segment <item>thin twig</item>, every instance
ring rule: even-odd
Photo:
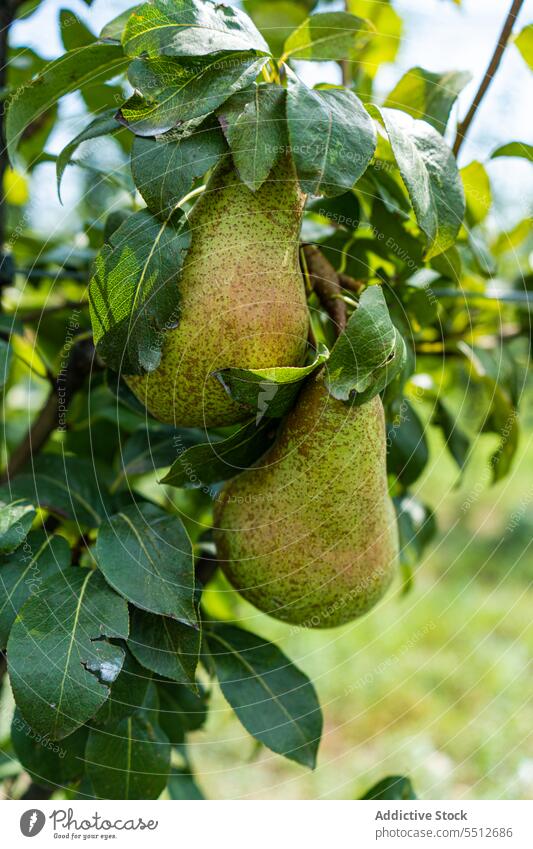
[[[360,294],[362,290],[365,286],[364,282],[356,279],[344,273],[339,272],[338,275],[339,282],[342,287],[358,295]]]
[[[3,189],[4,181],[4,176],[8,166],[8,158],[4,131],[5,103],[0,110],[0,274],[2,281],[0,288],[0,313],[2,309],[2,289],[6,282],[6,268],[7,258],[4,253],[4,245],[6,238],[6,224],[7,204]],[[12,2],[0,3],[0,90],[7,89],[8,48],[9,32],[14,16],[14,8]]]
[[[342,76],[342,83],[346,88],[350,88],[352,83],[352,64],[351,60],[346,58],[341,60],[339,64],[340,64]],[[344,0],[344,12],[350,12],[349,4],[348,0]]]
[[[83,282],[87,280],[88,274],[87,270],[78,271],[65,269],[59,270],[34,268],[30,269],[15,268],[14,273],[22,276],[29,280],[35,280],[48,279],[56,281],[60,280],[79,281]]]
[[[484,96],[499,66],[510,37],[516,19],[525,0],[513,0],[505,21],[493,54],[480,85],[475,95],[471,105],[465,117],[458,125],[453,150],[455,156],[457,156],[470,126]]]
[[[27,464],[31,457],[38,453],[46,443],[53,432],[59,426],[61,414],[65,413],[75,393],[81,389],[87,376],[95,369],[99,367],[95,357],[95,350],[92,340],[85,337],[72,346],[65,371],[54,381],[54,385],[44,405],[24,439],[13,452],[3,473],[0,477],[0,483],[6,483]]]
[[[85,300],[78,301],[64,301],[63,303],[29,311],[26,313],[16,313],[13,317],[21,323],[39,321],[42,317],[68,310],[76,310],[83,309],[89,306],[89,301]]]
[[[352,82],[351,61],[346,59],[342,59],[340,63],[342,74],[342,83],[346,88],[350,88]]]

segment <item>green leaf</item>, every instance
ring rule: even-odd
[[[522,245],[526,238],[530,237],[532,225],[532,219],[529,215],[518,222],[511,230],[500,232],[491,244],[491,253],[497,257],[508,252],[512,252],[515,256],[515,251],[518,246]],[[520,303],[520,296],[525,299],[525,309],[530,308],[530,302],[528,294],[524,292],[521,293],[500,291],[496,296],[496,300],[512,303]],[[495,297],[490,293],[484,293],[485,298]]]
[[[524,142],[514,141],[516,142],[511,142],[497,148],[491,155],[491,159],[502,157],[519,157],[524,158],[533,163],[533,146]]]
[[[268,176],[275,162],[288,145],[288,141],[285,110],[285,91],[281,86],[274,84],[254,85],[252,98],[247,102],[238,116],[233,120],[227,122],[224,106],[219,114],[224,131],[232,152],[233,159],[241,180],[253,191],[258,190]]]
[[[377,217],[376,212],[381,206],[385,206],[385,211],[389,213],[388,222],[392,221],[390,216],[396,216],[397,222],[396,227],[401,228],[401,220],[408,221],[411,208],[409,200],[390,164],[377,159],[369,168],[362,180],[368,179],[372,187],[376,190],[381,203],[376,198],[373,205],[373,218]]]
[[[302,386],[304,380],[314,372],[327,360],[328,354],[327,350],[321,350],[310,365],[302,367],[275,367],[263,369],[252,369],[230,368],[216,372],[216,376],[232,399],[256,412],[256,425],[263,417],[280,418],[291,409]]]
[[[168,792],[171,800],[204,800],[204,795],[196,783],[192,774],[185,769],[181,769],[173,768],[168,783]]]
[[[4,389],[8,381],[12,355],[12,350],[10,344],[2,339],[0,339],[0,391]]]
[[[338,195],[351,188],[366,169],[374,153],[376,145],[376,132],[372,122],[359,99],[350,91],[337,89],[311,90],[290,77],[287,98],[287,115],[290,143],[301,187],[305,192],[316,195]]]
[[[465,210],[465,201],[458,170],[453,154],[441,136],[426,122],[416,120],[397,110],[372,107],[372,111],[376,110],[381,116],[390,141],[395,158],[412,202],[418,224],[427,237],[426,259],[430,259],[446,250],[454,243],[460,228]]]
[[[532,23],[525,26],[517,36],[515,37],[514,42],[521,54],[524,60],[530,69],[533,70],[533,23]]]
[[[432,417],[432,423],[441,429],[445,442],[446,447],[457,464],[461,472],[468,462],[470,451],[470,440],[463,431],[459,423],[448,407],[445,401],[441,397],[436,397],[434,401],[434,411]]]
[[[115,480],[114,489],[122,479],[152,471],[171,465],[179,453],[194,445],[202,444],[206,438],[206,433],[203,429],[183,428],[174,428],[170,426],[158,425],[154,427],[143,425],[128,438],[120,452],[120,473]]]
[[[346,12],[325,12],[308,17],[287,39],[284,46],[284,59],[317,61],[338,60],[347,58],[351,52],[359,47],[364,46],[372,34],[368,21],[364,20]]]
[[[435,297],[432,296],[432,290],[427,286],[409,288],[406,303],[408,313],[412,318],[413,324],[422,327],[434,325],[438,318],[438,303]],[[444,255],[441,254],[432,261],[432,267],[440,269],[440,273],[450,274],[450,267],[443,259]]]
[[[179,713],[175,713],[172,708],[167,709],[167,705],[166,696],[158,690],[159,701],[160,705],[158,716],[158,723],[167,736],[172,747],[182,747],[185,743],[185,729],[181,722],[181,717]]]
[[[161,134],[188,121],[207,117],[235,92],[247,87],[254,80],[266,61],[266,57],[258,58],[248,53],[239,53],[226,57],[217,56],[206,59],[188,59],[178,60],[165,56],[152,59],[133,59],[129,69],[129,80],[136,91],[122,107],[119,113],[120,118],[136,135],[151,136]]]
[[[122,39],[123,46],[129,56],[138,56],[144,54],[150,57],[165,55],[177,57],[197,57],[215,53],[249,51],[269,54],[268,46],[248,16],[236,8],[206,0],[154,0],[137,8],[127,22]]]
[[[94,273],[89,290],[90,309],[94,338],[101,356],[108,366],[121,373],[136,374],[155,369],[159,365],[165,330],[175,326],[178,320],[179,292],[177,281],[186,251],[190,244],[190,232],[181,211],[172,212],[162,221],[145,209],[131,216],[114,232],[96,260]]]
[[[50,536],[40,530],[29,534],[23,543],[11,555],[0,558],[0,648],[4,649],[7,644],[9,632],[18,612],[29,597],[39,594],[46,579],[69,566],[71,559],[70,547],[66,539],[60,536]]]
[[[216,165],[220,158],[228,152],[220,127],[206,124],[182,139],[174,140],[172,133],[154,138],[136,137],[132,147],[131,158],[132,175],[136,186],[149,208],[156,216],[167,216],[175,208],[180,200],[192,189],[194,181]]]
[[[307,676],[294,666],[276,646],[245,630],[223,624],[209,626],[206,635],[209,650],[223,694],[248,732],[273,751],[310,768],[314,768],[322,730],[322,715],[315,691]]]
[[[131,632],[128,644],[130,649],[138,661],[145,667],[158,674],[182,684],[195,684],[195,675],[201,643],[201,633],[199,629],[195,629],[167,617],[148,613],[142,610],[134,610],[132,618]]]
[[[207,719],[208,709],[209,692],[200,686],[197,693],[187,686],[172,682],[160,680],[156,682],[160,701],[159,720],[161,727],[165,730],[167,722],[175,718],[186,733],[198,730],[204,726]]]
[[[101,31],[99,37],[101,41],[121,44],[124,29],[131,15],[142,7],[143,3],[137,5],[125,10],[118,15],[106,24]]]
[[[399,555],[403,586],[402,587],[402,594],[406,594],[413,588],[413,575],[416,567],[420,564],[424,550],[436,534],[437,526],[433,511],[414,497],[406,495],[402,497],[393,499],[397,515],[400,548]]]
[[[361,217],[361,210],[359,200],[354,191],[351,190],[333,198],[321,198],[309,201],[306,206],[306,211],[325,218],[329,221],[333,223],[339,228],[343,228],[347,230],[355,230],[359,225]]]
[[[25,770],[37,784],[59,789],[81,778],[85,770],[85,749],[88,733],[87,727],[81,727],[66,739],[59,742],[52,741],[47,735],[42,735],[32,729],[26,722],[17,708],[14,715],[11,726],[11,738],[15,752]]]
[[[92,783],[97,797],[105,799],[117,799],[121,800],[134,799],[157,799],[166,785],[170,769],[171,748],[166,735],[142,711],[103,730],[90,730],[86,749],[87,771]]]
[[[267,41],[274,56],[279,57],[282,53],[285,40],[299,24],[303,22],[316,4],[316,0],[244,0],[243,6]]]
[[[59,24],[61,39],[65,50],[68,51],[94,43],[97,38],[73,11],[66,9],[61,9],[59,15]]]
[[[23,323],[13,314],[10,315],[0,314],[0,332],[11,340],[11,337],[23,337],[25,332]],[[12,262],[12,257],[9,258],[9,261],[4,257],[7,273],[11,273],[10,266]],[[39,247],[43,246],[39,241]],[[0,342],[4,342],[4,340],[0,338]]]
[[[112,108],[102,113],[96,118],[82,131],[64,147],[58,156],[56,162],[56,168],[58,195],[61,199],[60,191],[63,174],[68,164],[72,159],[72,155],[79,145],[85,141],[100,137],[105,135],[114,134],[122,128],[115,118],[116,112],[116,108]]]
[[[113,511],[111,498],[106,491],[104,481],[91,460],[63,455],[46,454],[35,457],[32,462],[32,471],[18,475],[10,481],[10,488],[18,497],[26,499],[34,504],[63,518],[75,520],[79,525],[90,528],[97,527],[106,515]]]
[[[452,107],[463,88],[467,85],[471,78],[470,72],[454,71],[439,73],[432,72],[420,67],[415,67],[406,72],[386,98],[384,106],[402,110],[417,119],[425,120],[443,135],[447,125]]]
[[[407,399],[403,398],[399,405],[397,414],[387,428],[387,445],[388,451],[387,464],[388,472],[393,475],[406,487],[410,485],[420,477],[429,460],[429,454],[427,442],[423,425],[414,409]]]
[[[216,437],[206,443],[192,446],[181,453],[161,482],[175,487],[192,488],[204,487],[209,484],[229,479],[250,466],[264,454],[275,438],[276,426],[267,421],[257,425],[255,421],[239,427],[235,433],[225,438]]]
[[[33,77],[40,73],[46,66],[49,63],[29,47],[11,47],[9,49],[9,58],[8,81],[10,90],[19,88],[25,84],[29,83]]]
[[[379,286],[371,286],[364,291],[360,298],[358,307],[350,318],[345,329],[334,345],[327,365],[326,384],[329,391],[336,399],[345,401],[354,400],[356,404],[365,403],[390,383],[403,366],[406,355],[405,344],[402,337],[392,323],[382,290]]]
[[[66,737],[95,714],[109,695],[109,688],[120,672],[124,658],[123,649],[109,642],[108,638],[126,638],[129,632],[127,604],[108,587],[99,572],[74,567],[49,579],[44,583],[40,594],[29,599],[21,609],[12,628],[8,643],[9,673],[15,700],[25,719],[35,730],[57,740]]]
[[[361,799],[366,800],[413,800],[418,798],[415,793],[410,780],[402,776],[389,776],[375,784]]]
[[[492,203],[492,197],[489,177],[483,165],[479,162],[474,160],[465,167],[461,169],[460,174],[463,186],[466,204],[466,221],[471,226],[475,226],[486,218]]]
[[[152,674],[138,664],[130,651],[126,648],[124,662],[118,676],[111,686],[109,696],[92,720],[91,725],[105,726],[116,723],[133,714],[142,707],[146,699],[148,687],[151,682]]]
[[[490,458],[490,465],[493,475],[493,482],[496,483],[506,477],[510,472],[518,447],[520,431],[520,427],[517,410],[511,403],[507,394],[498,384],[494,383],[494,394],[489,415],[484,425],[483,430],[497,433],[500,437],[500,443]]]
[[[14,11],[14,15],[15,19],[27,20],[37,10],[41,3],[41,0],[21,0],[21,2],[16,4]]]
[[[245,108],[255,97],[257,85],[266,85],[264,83],[253,82],[245,88],[244,88],[233,93],[216,111],[217,118],[226,136],[228,128],[238,120]]]
[[[347,5],[348,11],[370,21],[374,29],[374,34],[367,44],[352,57],[366,77],[372,80],[382,64],[394,62],[401,44],[403,24],[402,19],[392,6],[390,0],[384,0],[378,3],[373,0],[348,0]]]
[[[32,78],[40,74],[47,64],[46,60],[27,47],[10,47],[8,53],[8,80],[10,92],[6,99],[6,108],[10,98],[18,97],[18,93],[31,83]],[[44,156],[43,151],[57,118],[57,104],[54,104],[40,115],[38,121],[32,121],[25,130],[21,139],[18,152],[21,159],[28,168],[33,168]]]
[[[23,498],[15,498],[9,501],[9,492],[0,493],[0,555],[9,554],[19,547],[24,541],[28,534],[36,514],[34,507]]]
[[[13,161],[16,150],[24,132],[30,124],[38,119],[63,96],[82,87],[86,83],[102,82],[115,76],[123,71],[127,62],[120,47],[95,43],[71,51],[45,66],[37,78],[14,93],[10,99],[6,122],[6,140],[10,159]]]
[[[179,517],[168,513],[153,503],[141,503],[128,507],[108,520],[100,529],[95,550],[96,560],[108,583],[131,603],[144,610],[170,617],[186,624],[197,626],[197,617],[193,602],[194,590],[194,574],[191,542]]]
[[[431,267],[437,270],[443,277],[447,278],[456,283],[460,283],[462,272],[462,262],[460,253],[456,245],[446,251],[431,260]],[[436,318],[438,315],[438,307],[434,303],[434,310]]]

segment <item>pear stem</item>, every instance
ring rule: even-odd
[[[346,305],[342,298],[342,289],[338,274],[331,264],[315,245],[306,244],[302,245],[302,264],[305,265],[309,280],[321,304],[333,323],[338,337],[346,327],[347,319],[347,312]]]
[[[358,295],[359,295],[365,286],[364,282],[360,280],[355,279],[349,275],[344,273],[338,272],[338,276],[339,282],[342,287]]]

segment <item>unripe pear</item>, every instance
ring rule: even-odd
[[[268,179],[258,191],[253,192],[240,181],[229,157],[217,167],[190,216],[192,240],[180,279],[180,314],[178,326],[166,332],[160,365],[147,375],[126,377],[126,382],[154,417],[164,422],[181,426],[224,426],[249,418],[251,412],[231,399],[212,372],[228,367],[255,368],[301,365],[305,355],[309,321],[303,279],[299,266],[298,245],[305,196],[299,188],[291,158],[284,155],[274,167]]]
[[[359,408],[335,399],[329,394],[322,374],[307,383],[273,447],[251,468],[227,483],[220,493],[215,510],[215,537],[220,565],[233,586],[258,609],[286,622],[302,626],[322,628],[341,625],[371,609],[384,593],[392,580],[398,555],[398,535],[394,508],[388,493],[384,412],[379,395]]]

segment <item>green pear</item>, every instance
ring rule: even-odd
[[[359,408],[334,399],[325,387],[323,373],[305,385],[297,403],[288,416],[274,446],[251,468],[227,483],[219,494],[215,510],[215,537],[220,565],[233,586],[257,608],[283,621],[302,626],[322,628],[341,625],[368,611],[385,592],[393,577],[398,554],[398,535],[394,508],[388,493],[384,412],[379,395]]]
[[[231,399],[212,372],[228,367],[255,368],[301,365],[305,356],[309,322],[304,283],[299,266],[298,245],[305,195],[300,191],[291,157],[283,156],[260,189],[254,193],[241,182],[229,158],[217,167],[190,216],[192,241],[180,279],[180,314],[178,326],[166,332],[160,365],[147,375],[126,377],[126,382],[152,415],[161,421],[181,426],[224,426],[249,418],[251,412]]]

